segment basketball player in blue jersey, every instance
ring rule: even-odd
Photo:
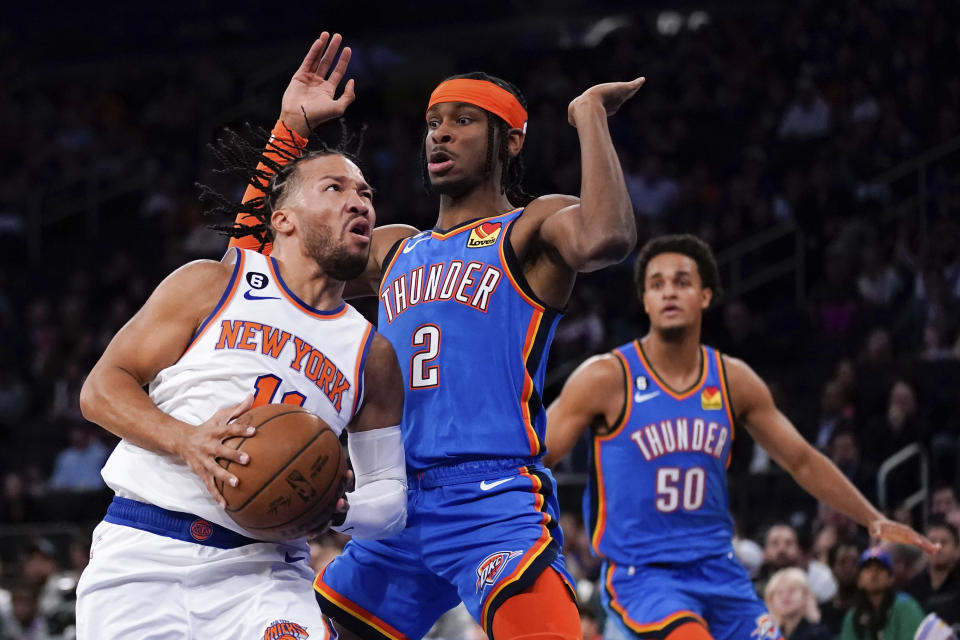
[[[407,390],[402,424],[409,483],[407,528],[398,535],[381,541],[352,541],[315,581],[319,603],[346,638],[395,639],[421,638],[442,613],[463,601],[490,638],[576,638],[581,635],[571,580],[564,567],[554,479],[543,466],[545,413],[540,398],[549,344],[578,272],[596,270],[623,259],[636,243],[633,213],[606,120],[638,91],[644,79],[595,85],[571,102],[566,115],[580,136],[582,173],[581,196],[547,195],[519,207],[520,152],[526,135],[527,113],[520,91],[504,81],[478,72],[446,80],[433,91],[427,108],[422,161],[430,186],[441,198],[436,228],[422,232],[401,224],[374,229],[368,269],[347,288],[354,295],[377,295],[380,302],[378,329],[396,348]],[[291,144],[300,144],[311,131],[298,114],[313,112],[310,99],[288,100],[284,97],[281,119]]]
[[[548,412],[546,463],[551,465],[566,455],[585,431],[590,430],[590,480],[584,496],[584,514],[594,552],[606,559],[602,570],[603,602],[608,614],[605,639],[648,638],[679,640],[775,639],[779,637],[745,570],[734,557],[726,475],[736,425],[744,427],[760,445],[810,493],[868,528],[873,537],[914,544],[931,553],[937,546],[908,527],[884,518],[827,459],[807,443],[775,405],[767,386],[748,365],[700,343],[702,314],[721,293],[717,266],[709,246],[691,235],[651,239],[639,252],[634,280],[651,328],[646,336],[585,362],[571,376]]]

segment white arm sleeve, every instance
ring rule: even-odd
[[[404,449],[399,425],[358,432],[350,432],[348,436],[348,449],[355,476],[355,491],[345,494],[349,507],[343,524],[330,528],[358,539],[377,539],[391,536],[402,530],[406,523],[407,486]]]

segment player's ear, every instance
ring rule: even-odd
[[[704,310],[708,309],[713,299],[713,293],[712,289],[708,288],[701,288],[701,308]]]
[[[507,131],[507,148],[508,156],[512,158],[519,154],[523,146],[525,139],[525,134],[522,129],[516,128],[512,128]]]
[[[290,234],[295,228],[295,224],[294,219],[289,210],[282,208],[273,211],[271,215],[270,223],[276,234]]]

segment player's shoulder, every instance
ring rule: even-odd
[[[571,375],[570,380],[576,379],[579,385],[601,391],[612,389],[619,389],[619,384],[624,380],[624,371],[623,366],[618,357],[613,352],[607,352],[589,357],[577,367]]]
[[[235,265],[227,262],[203,259],[190,262],[180,267],[174,271],[161,283],[161,287],[181,290],[184,295],[193,290],[204,291],[216,289],[217,296],[232,278],[235,270]]]
[[[372,237],[372,251],[377,254],[380,259],[394,248],[397,243],[406,238],[414,235],[420,232],[417,228],[410,225],[400,224],[391,224],[377,227],[373,230]]]
[[[758,376],[751,366],[743,360],[718,351],[717,351],[724,370],[727,380],[731,387],[749,384],[755,380],[759,380]]]
[[[538,197],[529,203],[524,209],[523,213],[518,220],[516,224],[522,226],[539,225],[546,219],[561,209],[578,204],[581,200],[577,196],[561,194],[549,194]]]

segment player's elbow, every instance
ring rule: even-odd
[[[81,413],[84,419],[90,422],[96,422],[96,410],[100,403],[100,387],[98,377],[92,372],[84,382],[81,388],[79,396],[79,405]]]
[[[629,255],[636,243],[636,230],[632,226],[628,229],[608,230],[596,234],[586,239],[582,247],[576,253],[570,266],[580,272],[594,271],[622,261]]]

